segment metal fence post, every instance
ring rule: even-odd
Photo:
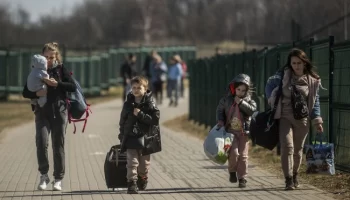
[[[333,104],[332,106],[333,100],[333,85],[334,67],[334,54],[333,50],[334,42],[334,36],[330,36],[329,39],[329,114],[328,112],[329,118],[328,124],[329,138],[329,143],[333,143],[334,139],[333,131]]]
[[[277,153],[277,155],[281,155],[281,149],[280,142],[278,142],[276,151]],[[280,51],[277,51],[276,55],[277,57],[276,61],[277,59],[277,66],[281,65],[280,64]],[[279,66],[278,69],[280,68]]]
[[[10,92],[10,70],[9,68],[11,48],[10,46],[7,48],[6,49],[5,66],[5,71],[6,69],[5,74],[6,74],[5,79],[5,91],[4,100],[7,100]]]
[[[309,43],[309,58],[312,63],[313,57],[313,52],[312,47],[314,40],[314,38],[310,38]],[[309,144],[312,144],[312,134],[311,136],[312,132],[312,126],[310,123],[309,132],[309,136],[308,134],[309,140]]]
[[[65,63],[66,59],[67,47],[64,43],[62,46],[62,62]]]

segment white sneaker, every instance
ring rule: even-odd
[[[61,184],[61,180],[57,180],[53,181],[53,190],[56,191],[61,191],[62,189]]]
[[[47,174],[43,174],[45,175],[41,175],[40,178],[40,182],[38,186],[38,190],[45,190],[47,188],[47,184],[51,181],[50,180]]]

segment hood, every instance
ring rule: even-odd
[[[37,54],[33,56],[32,59],[32,67],[43,70],[47,70],[47,60],[44,56]]]
[[[228,85],[227,88],[227,94],[228,96],[232,96],[232,94],[230,90],[230,85],[236,83],[243,83],[247,85],[248,86],[252,85],[251,84],[251,80],[250,77],[246,74],[240,74],[238,75],[232,80],[231,81]],[[248,92],[246,96],[249,96],[250,93]]]
[[[240,74],[236,76],[230,83],[231,85],[231,83],[235,83],[240,82],[245,84],[249,86],[251,83],[250,77],[246,74]]]

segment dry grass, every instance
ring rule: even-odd
[[[222,51],[223,54],[239,53],[243,52],[245,47],[244,45],[244,41],[225,41],[218,43],[214,44],[210,43],[211,44],[203,44],[197,45],[197,57],[200,58],[206,57],[210,57],[214,56],[216,47],[220,47]],[[253,49],[259,50],[264,48],[266,46],[258,45],[247,45],[247,51],[251,51]]]
[[[336,175],[332,176],[320,175],[311,175],[305,173],[306,169],[305,160],[305,156],[302,161],[304,161],[299,172],[300,178],[300,182],[305,184],[309,184],[333,194],[336,199],[350,199],[350,174],[337,171]],[[249,155],[250,158],[253,162],[258,163],[265,169],[273,173],[277,173],[277,175],[283,178],[280,163],[280,157],[276,155],[276,151],[270,151],[260,147],[256,146],[250,148]],[[204,139],[211,128],[203,125],[199,125],[193,121],[189,120],[187,114],[180,117],[167,121],[162,124],[167,127],[179,131],[187,133],[195,137],[200,137],[198,138]]]
[[[30,105],[29,100],[24,99],[17,96],[12,96],[10,101],[6,102],[0,102],[0,142],[2,137],[4,137],[3,131],[5,128],[9,128],[14,127],[22,123],[29,121],[34,120],[34,116]],[[87,102],[92,105],[108,101],[113,100],[120,97],[122,92],[122,87],[111,88],[108,92],[103,93],[102,96],[97,97],[93,97],[87,98]]]

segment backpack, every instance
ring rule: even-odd
[[[74,133],[75,135],[76,131],[76,127],[75,122],[79,122],[84,121],[82,132],[84,133],[87,122],[87,120],[89,116],[89,112],[92,113],[90,108],[90,104],[87,103],[83,93],[83,91],[80,85],[77,80],[73,77],[71,76],[76,86],[76,91],[74,92],[67,92],[66,95],[66,101],[68,109],[68,122],[71,123],[73,122],[74,128],[73,134]],[[63,74],[63,69],[61,66],[61,74]],[[72,71],[70,74],[72,75]],[[85,113],[85,117],[83,117],[84,115]]]

